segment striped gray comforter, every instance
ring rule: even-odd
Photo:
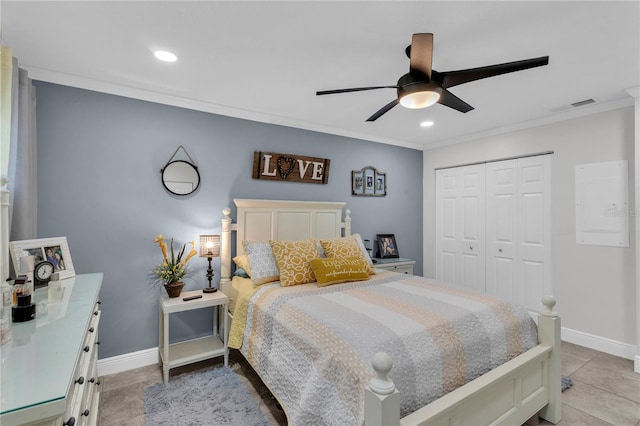
[[[359,425],[363,423],[364,388],[373,375],[371,360],[376,351],[385,351],[393,358],[394,366],[390,375],[401,395],[401,416],[406,415],[527,350],[537,344],[537,328],[526,310],[492,297],[442,285],[429,279],[390,272],[379,272],[368,281],[342,284],[321,288],[311,284],[283,288],[277,283],[262,286],[249,301],[241,351],[285,409],[290,425]]]

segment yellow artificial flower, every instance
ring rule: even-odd
[[[157,281],[162,281],[165,285],[180,281],[189,271],[187,270],[186,265],[189,260],[197,254],[197,250],[195,248],[195,240],[190,241],[191,249],[187,256],[183,257],[185,252],[186,244],[183,244],[177,255],[174,251],[172,238],[170,242],[171,254],[171,258],[169,258],[167,244],[165,238],[162,234],[158,234],[154,239],[154,243],[158,244],[162,252],[163,258],[163,262],[157,266],[155,270],[152,273]]]

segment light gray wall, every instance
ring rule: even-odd
[[[219,233],[222,208],[233,205],[233,198],[253,198],[298,200],[345,201],[352,212],[353,230],[372,240],[376,233],[395,233],[401,256],[417,259],[415,273],[422,274],[422,151],[290,128],[237,119],[36,81],[37,91],[38,172],[38,237],[67,236],[76,273],[105,272],[101,295],[102,305],[100,359],[158,346],[157,300],[160,289],[150,287],[147,280],[149,271],[161,260],[161,253],[152,241],[158,232],[182,242],[195,239],[202,233]],[[327,158],[331,160],[329,184],[322,185],[252,180],[251,175],[254,150],[271,151]],[[179,145],[183,145],[199,167],[202,183],[196,194],[184,197],[172,196],[164,190],[160,180],[160,169]],[[387,173],[388,194],[385,198],[351,197],[351,170],[371,165]],[[196,312],[172,315],[172,340],[206,334],[211,321],[210,313]],[[206,287],[206,259],[196,258],[189,263],[195,271],[194,278],[186,280],[185,291]],[[219,279],[219,262],[214,261],[215,279]]]
[[[585,117],[491,137],[424,152],[424,209],[425,213],[424,268],[425,276],[435,277],[435,169],[480,161],[552,151],[552,231],[553,285],[557,303],[556,307],[562,317],[563,326],[576,331],[632,345],[636,344],[635,271],[635,250],[633,237],[630,248],[622,248],[575,244],[575,198],[574,165],[625,159],[629,160],[629,199],[633,205],[634,183],[634,108],[623,108]],[[630,234],[635,235],[634,221],[630,220]],[[632,204],[630,211],[636,211]]]

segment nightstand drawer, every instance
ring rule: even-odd
[[[380,269],[396,272],[400,273],[413,275],[413,265],[415,264],[415,260],[402,258],[388,258],[386,259],[375,259],[374,267]]]
[[[413,267],[412,265],[408,265],[406,266],[391,266],[383,268],[384,269],[400,273],[409,274],[413,275]]]

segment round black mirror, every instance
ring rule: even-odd
[[[191,163],[181,160],[169,162],[162,171],[162,181],[164,186],[170,193],[183,196],[188,195],[196,191],[199,186],[200,180],[200,176],[197,167]]]

